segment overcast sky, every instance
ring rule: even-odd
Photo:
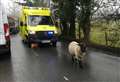
[[[25,0],[1,0],[2,4],[3,3],[8,14],[12,14],[15,15],[15,13],[19,11],[19,6],[15,3],[13,2],[18,1],[23,2]],[[40,0],[48,3],[49,3],[49,0]],[[116,0],[118,1],[118,4],[120,4],[120,0]],[[105,4],[108,0],[105,0],[104,0]],[[113,0],[109,0],[110,1],[115,1]],[[98,1],[99,0],[97,0],[97,1]],[[110,12],[111,12],[111,11],[110,10]]]

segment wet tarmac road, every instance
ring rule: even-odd
[[[19,36],[13,36],[12,39],[12,55],[10,59],[9,58],[5,58],[0,60],[0,82],[120,82],[120,58],[116,57],[110,56],[107,54],[106,54],[92,50],[89,51],[89,54],[86,59],[87,59],[86,63],[87,63],[84,68],[85,69],[80,69],[79,67],[74,64],[72,64],[71,59],[68,54],[67,51],[66,45],[59,42],[57,45],[57,48],[49,47],[43,47],[36,49],[32,49],[28,48],[22,44],[21,40]]]

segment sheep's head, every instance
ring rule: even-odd
[[[82,42],[80,43],[79,44],[79,45],[81,49],[82,52],[86,52],[86,44]]]
[[[84,61],[84,60],[86,53],[81,53],[78,57],[78,58],[80,61]]]

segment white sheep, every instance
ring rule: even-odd
[[[86,47],[74,41],[73,41],[69,43],[68,48],[69,53],[72,57],[72,61],[75,62],[76,60],[80,63],[82,63],[84,61],[84,57],[86,54]]]

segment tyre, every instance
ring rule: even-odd
[[[22,39],[22,43],[29,47],[30,49],[31,47],[31,43],[28,37],[26,35],[26,39]]]
[[[31,44],[32,44],[29,40],[27,44],[29,48],[31,48]]]
[[[22,40],[22,43],[25,44],[26,43],[25,40]]]
[[[52,42],[52,46],[55,47],[57,46],[57,42]]]
[[[22,42],[25,44],[27,44],[28,40],[27,42],[27,36],[26,39],[22,39]]]

